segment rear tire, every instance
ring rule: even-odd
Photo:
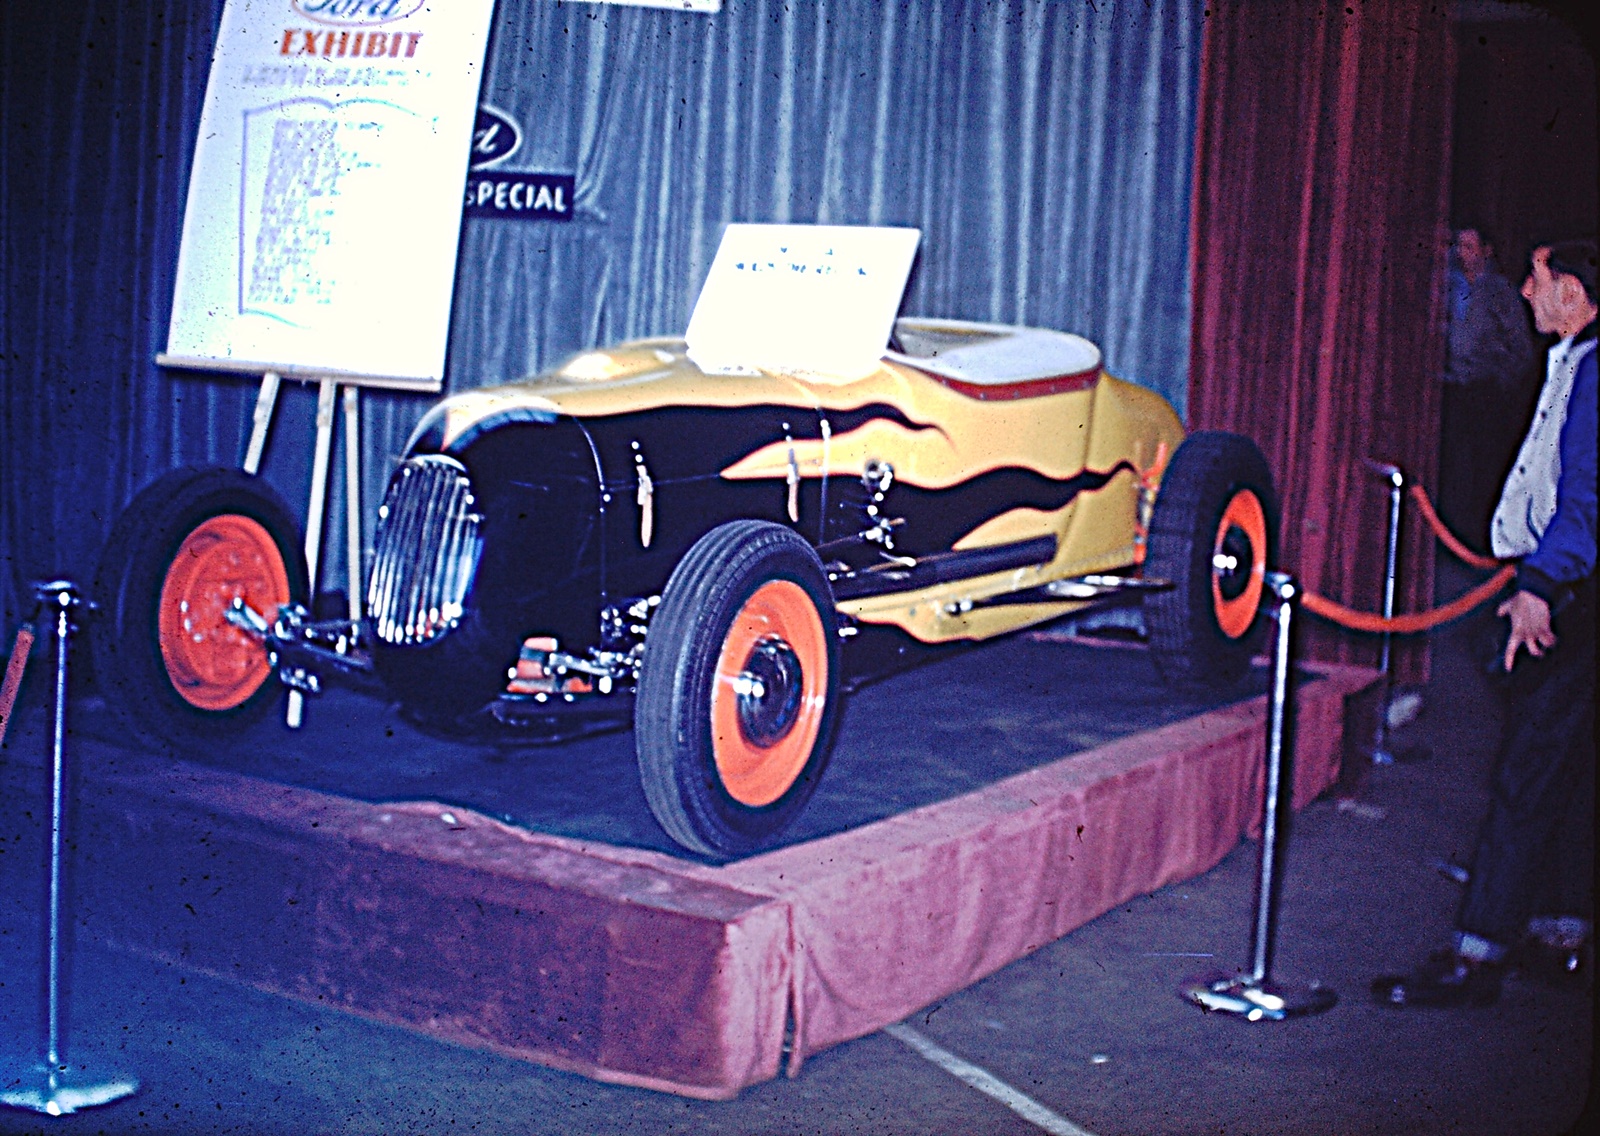
[[[120,516],[101,556],[93,596],[101,609],[90,639],[96,680],[108,704],[127,730],[146,744],[186,748],[228,736],[260,716],[276,701],[279,690],[264,644],[228,623],[222,614],[236,596],[270,621],[282,604],[307,602],[307,576],[297,523],[280,497],[260,480],[237,469],[179,469],[142,489]]]
[[[839,651],[833,600],[820,560],[807,542],[780,524],[736,520],[701,537],[674,569],[649,628],[635,706],[635,741],[643,786],[652,812],[672,839],[694,852],[719,858],[747,854],[774,840],[796,816],[815,789],[826,764],[839,694]]]
[[[1252,440],[1227,432],[1198,432],[1182,443],[1162,478],[1151,521],[1144,570],[1151,577],[1172,581],[1173,589],[1146,595],[1144,606],[1150,645],[1162,675],[1172,685],[1193,689],[1218,689],[1236,683],[1247,671],[1258,644],[1265,573],[1276,557],[1278,505],[1266,460]]]

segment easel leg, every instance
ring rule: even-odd
[[[352,622],[359,622],[362,617],[362,558],[363,549],[362,532],[359,421],[359,387],[349,384],[344,391],[344,410],[346,463],[347,579],[348,611]]]
[[[266,372],[263,376],[253,417],[252,431],[242,469],[252,476],[258,473],[280,384],[280,376],[274,372]]]
[[[331,452],[334,418],[334,405],[338,384],[334,379],[322,379],[319,384],[318,406],[316,420],[316,436],[305,540],[305,552],[309,585],[312,597],[316,596],[322,530],[325,519],[327,488]]]
[[[322,526],[325,518],[327,482],[330,463],[337,381],[326,378],[320,381],[316,422],[316,439],[304,546],[310,597],[314,605],[317,588]],[[298,728],[302,721],[303,695],[298,691],[290,690],[286,722],[290,728]]]

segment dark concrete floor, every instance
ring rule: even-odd
[[[1091,1133],[1531,1133],[1576,1131],[1589,1093],[1594,1018],[1592,994],[1515,980],[1495,1007],[1408,1013],[1370,1004],[1365,986],[1375,972],[1409,963],[1445,941],[1460,888],[1434,862],[1467,862],[1499,717],[1488,683],[1474,665],[1475,630],[1468,622],[1439,632],[1422,715],[1393,739],[1432,747],[1429,762],[1355,768],[1344,799],[1323,798],[1295,818],[1289,840],[1273,974],[1282,981],[1322,981],[1341,995],[1339,1006],[1320,1016],[1257,1025],[1199,1011],[1178,998],[1178,983],[1199,971],[1247,967],[1258,845],[1244,842],[1209,874],[1133,901],[910,1019],[917,1031]],[[0,1108],[0,1133],[443,1133],[1030,1133],[1041,1129],[967,1086],[886,1034],[875,1034],[809,1059],[797,1079],[760,1084],[731,1102],[710,1103],[612,1087],[105,950],[81,934],[73,957],[68,1056],[95,1059],[141,1078],[141,1092],[113,1105],[56,1121]],[[0,817],[0,1081],[35,1054],[40,978],[38,831],[48,819],[38,796],[13,788]],[[870,695],[911,712],[942,684],[970,681],[961,661],[889,680]],[[1049,702],[1030,692],[985,710],[997,731],[1052,729]],[[0,756],[13,787],[44,771],[41,756],[17,753],[18,733]],[[1123,665],[1140,666],[1131,648],[1097,648]],[[1003,649],[1027,656],[1055,645],[1022,642]],[[925,737],[934,757],[946,743]]]

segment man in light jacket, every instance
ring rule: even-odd
[[[1516,590],[1497,612],[1510,623],[1500,663],[1507,675],[1506,721],[1492,781],[1490,805],[1475,850],[1452,949],[1438,952],[1412,974],[1383,976],[1372,983],[1378,1001],[1397,1007],[1487,1004],[1497,999],[1508,963],[1556,955],[1564,972],[1575,973],[1592,965],[1594,728],[1596,660],[1596,244],[1589,240],[1553,243],[1536,248],[1523,290],[1539,332],[1561,337],[1549,353],[1546,377],[1532,423],[1509,474],[1490,528],[1494,554],[1517,562]]]

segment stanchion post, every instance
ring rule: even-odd
[[[1379,669],[1380,677],[1380,699],[1375,719],[1369,756],[1373,764],[1384,765],[1422,760],[1430,755],[1426,746],[1414,745],[1397,751],[1391,747],[1389,735],[1391,707],[1393,703],[1392,645],[1393,633],[1386,629],[1381,632]],[[1367,465],[1386,479],[1390,485],[1388,528],[1386,544],[1383,616],[1386,621],[1393,620],[1398,576],[1398,549],[1405,478],[1403,472],[1396,466],[1365,459]]]
[[[114,1101],[135,1092],[139,1082],[129,1077],[95,1075],[85,1064],[67,1061],[65,1054],[66,1016],[62,992],[62,960],[63,858],[65,811],[65,769],[64,750],[69,646],[76,611],[84,603],[73,583],[59,580],[37,586],[36,593],[41,605],[55,613],[57,648],[52,773],[52,795],[45,942],[45,1022],[42,1060],[13,1076],[0,1071],[0,1104],[60,1116]]]
[[[1368,464],[1387,479],[1390,485],[1388,528],[1386,546],[1383,616],[1387,620],[1393,619],[1396,587],[1399,531],[1400,527],[1404,474],[1397,466],[1368,461]],[[1375,764],[1392,764],[1396,756],[1388,749],[1388,708],[1392,693],[1391,653],[1393,635],[1386,629],[1381,635],[1379,671],[1382,679],[1382,694],[1374,730],[1371,759]]]
[[[1385,585],[1383,605],[1383,615],[1386,620],[1393,619],[1396,591],[1398,546],[1404,479],[1403,472],[1397,467],[1391,465],[1387,470],[1390,487],[1390,504],[1386,545]],[[1392,635],[1388,630],[1382,634],[1380,661],[1380,670],[1387,676],[1390,672]]]
[[[1180,986],[1180,995],[1204,1009],[1238,1015],[1249,1021],[1276,1020],[1326,1011],[1338,1001],[1335,992],[1318,984],[1296,987],[1271,980],[1272,951],[1275,937],[1280,833],[1279,808],[1285,787],[1282,772],[1290,738],[1289,706],[1292,693],[1292,642],[1293,614],[1300,592],[1292,576],[1270,571],[1265,580],[1275,607],[1276,632],[1267,727],[1262,834],[1253,936],[1252,966],[1249,976],[1221,973],[1188,980]]]
[[[1268,712],[1262,836],[1250,982],[1259,984],[1268,979],[1275,931],[1279,834],[1279,806],[1282,793],[1282,768],[1286,737],[1288,703],[1290,695],[1292,613],[1298,592],[1292,579],[1277,573],[1281,577],[1268,583],[1279,601],[1275,622],[1275,644]]]

